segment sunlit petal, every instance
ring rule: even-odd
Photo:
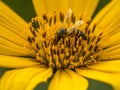
[[[15,13],[6,5],[0,1],[0,45],[0,67],[5,68],[12,68],[12,70],[9,70],[4,73],[0,80],[0,90],[32,90],[41,83],[46,82],[49,78],[50,83],[47,90],[87,90],[88,86],[88,82],[86,78],[90,78],[96,80],[109,84],[116,90],[120,89],[119,82],[120,84],[120,78],[116,78],[120,75],[120,43],[120,24],[119,26],[120,20],[120,0],[111,0],[109,4],[96,16],[92,22],[88,19],[91,18],[98,4],[99,0],[74,0],[74,4],[72,0],[59,1],[55,0],[51,1],[47,0],[33,0],[33,4],[36,12],[39,17],[32,18],[32,19],[28,24]]]
[[[76,71],[79,75],[89,78],[103,82],[109,84],[113,86],[114,90],[119,90],[120,88],[119,84],[120,82],[120,81],[115,75],[108,73],[98,71],[86,69],[81,70],[83,69],[76,69]]]
[[[33,90],[37,84],[42,83],[40,82],[45,82],[52,74],[52,73],[51,69],[47,69],[46,67],[41,66],[39,67],[34,67],[22,69],[18,69],[9,71],[4,74],[1,80],[1,84],[0,87],[1,85],[1,90],[11,90],[9,89],[14,90]]]
[[[112,35],[113,29],[110,27],[116,23],[117,24],[118,24],[117,21],[118,23],[120,19],[118,18],[120,18],[119,14],[120,14],[119,10],[120,8],[120,1],[118,0],[111,0],[109,4],[108,5],[104,7],[105,8],[101,10],[95,17],[92,22],[92,24],[95,23],[97,23],[97,26],[96,33],[100,31],[101,30],[103,29],[101,28],[105,28],[105,29],[109,27],[111,29],[107,31],[103,31],[105,32],[109,32],[110,34],[110,31]],[[114,18],[115,17],[117,18]]]
[[[14,30],[15,32],[21,31],[21,29],[24,29],[25,28],[26,22],[25,22],[26,21],[21,18],[19,15],[14,12],[12,9],[11,9],[6,5],[4,3],[2,3],[2,1],[0,1],[0,6],[2,7],[0,8],[0,15],[1,17],[0,17],[1,20],[4,20],[4,22],[2,23],[7,24],[15,27],[14,28],[19,28],[17,30]],[[17,30],[19,30],[17,31]],[[5,20],[4,19],[5,19]],[[19,23],[19,24],[18,23]],[[7,26],[6,27],[7,27]]]
[[[39,65],[39,63],[35,62],[35,59],[28,58],[18,57],[8,56],[4,55],[0,55],[0,67],[11,68],[20,68],[34,66]]]
[[[102,61],[102,62],[91,65],[87,66],[89,69],[93,69],[94,70],[108,72],[112,72],[117,73],[115,72],[120,72],[120,60],[114,60],[110,61]]]
[[[83,14],[83,17],[86,18],[91,18],[93,13],[94,13],[95,10],[99,1],[100,0],[74,0],[74,4],[72,0],[59,0],[61,1],[53,0],[52,1],[46,0],[33,0],[34,7],[37,14],[40,15],[44,12],[48,12],[61,11],[67,11],[70,7],[76,14],[80,15],[78,14]]]
[[[26,29],[27,23],[17,14],[6,5],[1,1],[0,2],[0,42],[1,40],[0,45],[0,54],[13,55],[21,56],[22,55],[27,55],[27,53],[23,50],[25,50],[24,46],[25,46],[27,42],[26,38],[27,39],[24,32],[25,30],[27,31]]]
[[[82,90],[86,90],[88,86],[88,83],[86,79],[82,77],[70,70],[66,70],[64,71],[58,70],[52,80],[49,87],[49,90],[79,90],[77,89]]]
[[[101,40],[102,43],[101,42],[101,46],[102,44],[107,46],[109,45],[109,46],[114,43],[116,44],[118,42],[119,44],[119,38],[120,32],[119,34],[120,28],[119,30],[120,26],[119,24],[120,20],[120,11],[119,13],[120,7],[120,1],[118,0],[111,0],[109,4],[100,11],[93,20],[91,25],[92,27],[92,24],[96,23],[96,25],[97,25],[94,33],[99,34],[97,33],[103,32],[103,36],[104,38],[108,38],[109,39],[109,43],[108,40],[107,42],[103,40],[107,40],[106,39]],[[116,38],[117,36],[118,38],[118,39]],[[115,35],[116,34],[118,35]],[[114,39],[115,38],[117,39]]]
[[[32,90],[36,87],[35,86],[42,82],[46,82],[48,78],[50,78],[52,75],[52,68],[48,68],[50,69],[45,70],[41,73],[37,74],[31,79],[27,85],[26,90]]]
[[[0,11],[0,26],[2,26],[8,29],[12,32],[15,33],[23,38],[24,38],[26,37],[22,34],[21,34],[25,28],[27,24],[20,16],[13,11],[6,5],[4,3],[3,4],[1,0],[0,2],[0,8],[1,6]]]

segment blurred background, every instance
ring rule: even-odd
[[[29,22],[31,19],[32,18],[36,16],[32,3],[32,0],[3,0],[4,4],[5,3],[11,8],[18,14],[26,21]],[[88,90],[112,90],[112,87],[111,86],[104,83],[89,79],[88,78],[90,85],[89,83],[89,87]],[[95,15],[108,3],[109,3],[110,0],[100,0],[99,4],[93,16],[93,19]],[[35,89],[36,90],[47,90],[47,87],[49,83],[42,83],[42,84],[37,86]],[[2,76],[6,70],[10,70],[8,69],[0,68],[0,76]]]

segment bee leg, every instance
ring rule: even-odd
[[[83,40],[87,40],[87,36],[81,31],[79,31],[79,35],[77,35],[79,39],[80,35],[81,36]]]
[[[61,35],[59,34],[55,37],[54,42],[54,44],[57,44],[61,38]]]
[[[83,39],[83,40],[87,40],[87,37],[83,32],[82,35],[81,35]]]

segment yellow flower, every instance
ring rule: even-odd
[[[119,76],[120,72],[120,36],[119,38],[120,32],[120,0],[113,0],[103,9],[97,14],[93,20],[90,20],[94,12],[99,0],[59,0],[61,1],[55,0],[52,1],[48,0],[33,0],[34,7],[36,12],[38,16],[34,18],[28,23],[27,23],[13,11],[0,0],[0,67],[7,68],[12,68],[12,69],[4,73],[0,80],[0,90],[33,90],[39,83],[46,82],[50,77],[50,82],[48,90],[87,90],[89,84],[86,78],[90,78],[96,80],[112,85],[115,90],[120,90],[120,85],[119,87],[120,80]]]

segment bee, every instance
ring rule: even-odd
[[[69,37],[74,37],[79,38],[81,36],[83,40],[87,40],[87,38],[84,32],[79,29],[78,26],[82,25],[79,23],[84,23],[81,21],[79,21],[77,22],[66,31],[68,32],[66,32]]]
[[[65,22],[66,24],[69,18],[70,18],[72,14],[72,10],[70,9],[69,8],[63,23],[63,27],[62,27],[55,33],[55,37],[54,42],[57,43],[58,43],[58,42],[62,37],[64,40],[64,37],[72,37],[76,36],[74,37],[79,38],[81,36],[85,41],[87,38],[84,32],[83,32],[77,27],[79,27],[85,22],[81,20],[80,20],[76,22],[75,21],[75,25],[74,23],[70,28],[66,29],[68,28],[64,27]]]
[[[76,28],[71,28],[68,32],[67,30],[67,34],[69,37],[73,37],[76,36],[74,37],[79,38],[81,36],[83,40],[86,40],[87,38],[84,32],[83,33],[80,29]]]
[[[79,21],[74,24],[74,25],[67,29],[68,28],[62,27],[55,33],[55,37],[54,42],[57,43],[61,38],[68,37],[72,37],[79,38],[81,36],[83,40],[87,40],[87,38],[84,32],[83,32],[78,28],[76,27],[79,27],[82,23],[83,25],[83,21]]]
[[[81,21],[77,21],[74,25],[69,28],[66,33],[67,33],[67,35],[71,37],[76,36],[74,37],[79,38],[80,36],[84,39],[82,40],[86,40],[87,38],[84,32],[81,31],[78,27],[84,23],[82,20]]]

